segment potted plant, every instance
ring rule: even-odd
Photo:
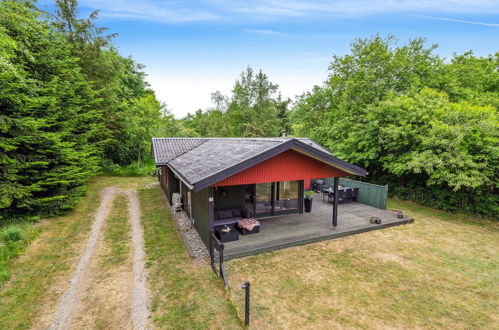
[[[313,189],[305,192],[304,207],[305,205],[305,212],[311,212],[312,206],[312,204],[314,193]]]

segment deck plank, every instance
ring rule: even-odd
[[[339,205],[338,226],[334,229],[331,224],[332,214],[332,203],[322,202],[320,195],[315,196],[311,213],[296,214],[277,216],[261,219],[260,232],[255,234],[247,235],[240,235],[238,241],[225,243],[224,260],[228,260],[284,248],[312,243],[328,239],[332,239],[409,223],[414,222],[412,218],[405,217],[401,219],[397,218],[396,213],[391,211],[378,209],[364,204],[353,202],[347,202]],[[380,215],[383,223],[379,225],[369,223],[369,218],[373,215]]]

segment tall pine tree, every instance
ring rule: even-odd
[[[95,138],[102,129],[100,112],[93,110],[93,93],[78,64],[78,59],[72,56],[72,50],[65,37],[50,26],[31,2],[1,1],[0,6],[0,185],[0,212],[5,216],[30,213],[51,214],[73,207],[84,190],[89,177],[93,174],[98,163],[98,144]]]

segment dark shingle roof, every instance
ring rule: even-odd
[[[259,158],[284,151],[293,147],[307,149],[321,157],[325,157],[331,162],[335,162],[344,167],[351,170],[353,174],[366,175],[364,170],[340,160],[324,148],[310,139],[303,138],[179,138],[153,138],[153,152],[157,166],[167,165],[178,174],[187,185],[193,186],[198,183],[204,183],[211,178],[216,178],[220,179],[221,172],[233,170],[240,165],[251,161],[255,161]]]
[[[191,150],[204,142],[208,139],[198,138],[154,138],[153,141],[153,147],[154,155],[157,165],[158,163],[165,164],[174,159]]]

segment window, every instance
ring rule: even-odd
[[[256,184],[255,210],[255,213],[259,214],[260,213],[272,213],[272,183],[263,183],[261,184]]]
[[[276,187],[275,206],[274,210],[277,212],[287,210],[298,209],[299,191],[299,181],[285,181],[283,182],[278,182]]]

